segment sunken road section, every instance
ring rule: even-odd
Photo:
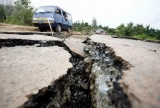
[[[13,47],[18,45],[20,46],[25,45],[29,45],[40,44],[36,47],[43,47],[58,46],[62,47],[66,50],[71,54],[70,62],[73,64],[73,68],[68,69],[67,74],[62,76],[58,79],[54,81],[47,87],[41,88],[37,94],[32,94],[28,95],[28,101],[18,108],[102,108],[106,107],[115,108],[131,108],[131,105],[126,95],[123,90],[119,85],[118,81],[122,76],[121,72],[125,69],[128,69],[131,65],[126,61],[121,58],[116,56],[112,48],[107,47],[103,44],[87,41],[86,45],[84,49],[85,57],[83,57],[71,51],[63,42],[59,41],[45,41],[47,42],[29,40],[13,39],[0,39],[0,47]]]
[[[105,44],[88,41],[84,49],[85,53],[85,59],[84,61],[86,65],[86,72],[91,74],[90,75],[89,78],[90,82],[90,86],[91,102],[91,107],[94,108],[131,108],[131,105],[126,94],[124,92],[122,88],[118,82],[119,78],[120,80],[122,76],[122,70],[124,70],[130,68],[131,66],[128,62],[119,57],[116,56],[115,53],[112,48],[105,46]]]

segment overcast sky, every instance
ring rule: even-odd
[[[103,26],[108,26],[114,28],[121,24],[122,23],[127,24],[128,22],[132,22],[135,24],[139,23],[140,24],[144,23],[142,24],[145,26],[149,24],[150,24],[150,26],[155,28],[156,29],[160,29],[160,0],[40,0],[29,0],[31,1],[31,5],[37,8],[41,6],[50,5],[56,5],[60,7],[68,12],[72,15],[73,21],[74,22],[79,20],[80,21],[84,20],[84,22],[87,22],[91,24],[93,18],[96,18],[98,22],[98,24],[100,24]]]

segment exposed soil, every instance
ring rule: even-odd
[[[30,26],[15,25],[11,24],[1,23],[0,21],[0,33],[9,34],[13,34],[28,35],[38,34],[43,35],[52,36],[52,33],[50,31],[40,32],[39,31],[38,27]],[[82,34],[78,32],[78,33],[74,31],[73,31],[70,33],[69,33],[66,31],[62,31],[61,33],[57,33],[53,31],[53,35],[56,37],[63,38],[71,37],[70,36],[74,38],[78,38],[83,40],[87,40],[85,39],[90,35],[82,35]]]
[[[32,26],[27,26],[17,25],[2,23],[0,21],[0,31],[38,31],[40,30],[36,27]]]

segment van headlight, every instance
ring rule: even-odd
[[[54,21],[54,18],[46,18],[50,21]]]
[[[37,20],[37,18],[33,18],[33,20]]]

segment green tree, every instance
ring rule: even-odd
[[[124,24],[120,24],[117,28],[116,33],[116,35],[121,36],[125,35],[124,34],[124,30],[125,28]]]
[[[28,0],[18,0],[14,2],[14,6],[12,2],[12,5],[10,5],[10,8],[12,8],[12,10],[8,16],[6,13],[6,22],[14,24],[27,25],[32,25],[32,20],[34,8],[30,6],[30,3],[32,3]],[[4,12],[7,13],[7,12],[8,11]]]
[[[85,23],[82,19],[82,22],[77,21],[79,22],[75,21],[77,22],[73,23],[73,26],[75,27],[73,27],[75,31],[88,32],[91,30],[91,25],[89,25],[86,21]]]
[[[96,29],[97,27],[97,20],[94,18],[93,17],[92,24],[93,29]]]
[[[132,28],[134,28],[134,35],[140,35],[145,33],[145,27],[144,29],[143,24],[138,24]]]
[[[5,12],[2,5],[0,5],[0,22],[4,22],[6,19]]]
[[[2,7],[4,13],[3,14],[3,15],[5,19],[6,20],[7,20],[11,17],[13,10],[14,6],[13,5],[13,1],[15,0],[1,0],[0,3]],[[1,10],[1,12],[2,12],[2,11]]]
[[[134,25],[131,21],[130,23],[128,23],[124,30],[124,34],[122,35],[127,36],[132,36],[134,34],[133,31],[134,33],[133,26]]]
[[[108,28],[110,28],[108,26],[104,26],[103,29],[108,32]]]
[[[32,21],[33,11],[33,7],[30,6],[30,3],[32,3],[28,0],[18,0],[15,2],[14,11],[13,10],[12,14],[9,20],[8,21],[8,22],[13,24],[28,25],[32,25]]]
[[[160,40],[160,30],[156,30],[156,34],[155,32],[156,36],[156,39]]]
[[[150,25],[147,25],[146,28],[146,33],[149,34],[150,30]]]
[[[85,26],[89,26],[90,25],[86,22],[85,21]]]

